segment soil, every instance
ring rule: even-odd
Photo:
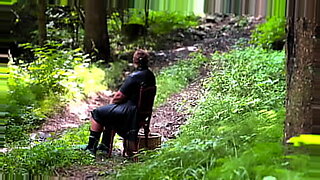
[[[251,31],[256,24],[261,21],[251,17],[241,19],[231,16],[217,15],[204,18],[202,25],[195,28],[190,28],[186,30],[178,30],[162,39],[161,40],[165,49],[151,52],[151,68],[155,71],[172,64],[181,59],[187,59],[188,55],[195,51],[200,51],[207,56],[217,51],[230,51],[236,43],[242,42],[246,43],[250,37]],[[198,101],[202,94],[202,81],[209,73],[211,69],[203,69],[202,75],[182,91],[169,97],[166,103],[156,109],[153,114],[150,127],[152,132],[161,134],[163,142],[169,139],[175,138],[179,132],[179,127],[184,124],[191,114],[189,108],[197,105]],[[102,91],[86,99],[76,103],[72,103],[68,106],[60,113],[49,119],[35,134],[41,134],[45,136],[50,134],[50,132],[61,132],[69,128],[74,128],[78,127],[84,123],[89,121],[90,111],[97,107],[108,103],[112,97],[114,92],[108,91]],[[103,172],[103,175],[113,173],[114,166],[121,166],[128,161],[120,156],[120,149],[115,151],[117,155],[113,158],[99,162],[108,162],[102,165],[77,168],[78,167],[72,167],[68,169],[61,169],[56,172],[62,176],[75,177],[82,177],[92,178],[96,177],[99,173]]]

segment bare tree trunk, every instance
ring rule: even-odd
[[[44,43],[46,39],[47,35],[46,26],[46,13],[45,15],[47,4],[46,0],[38,0],[38,9],[39,7],[38,14],[38,23],[39,39],[39,44],[40,46],[44,45]]]
[[[287,55],[287,93],[286,106],[287,114],[285,128],[285,139],[301,134],[306,133],[320,134],[320,53],[320,19],[319,14],[320,2],[317,0],[288,0],[287,13],[288,11],[288,20]]]
[[[95,54],[97,59],[95,60],[105,60],[105,62],[109,62],[110,60],[110,46],[107,28],[106,9],[106,0],[85,0],[85,5],[84,3],[85,11],[85,31],[84,48],[86,53]]]

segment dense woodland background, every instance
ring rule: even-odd
[[[6,142],[1,144],[0,169],[5,178],[17,177],[11,173],[86,178],[119,179],[298,179],[319,177],[317,157],[307,148],[296,148],[285,143],[289,138],[301,134],[319,133],[318,82],[319,13],[320,3],[314,0],[189,0],[185,1],[153,0],[106,1],[92,0],[75,0],[47,1],[43,0],[17,1],[2,0],[0,4],[0,94],[1,140]],[[156,74],[158,90],[155,103],[152,130],[161,134],[165,142],[160,149],[139,153],[140,163],[133,163],[117,154],[113,158],[93,157],[86,152],[79,150],[80,146],[87,143],[89,110],[106,103],[121,84],[126,75],[134,70],[131,63],[132,53],[138,48],[147,49],[151,55],[150,67]],[[121,138],[116,139],[116,153],[121,149]]]

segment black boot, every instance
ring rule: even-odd
[[[84,149],[87,150],[92,154],[95,155],[97,150],[97,146],[99,142],[101,134],[101,132],[97,132],[90,130],[89,142],[88,143],[87,147]]]
[[[99,143],[98,150],[102,151],[102,153],[107,155],[109,152],[111,146],[112,130],[108,128],[105,128],[105,130],[103,132],[101,143],[100,145]]]

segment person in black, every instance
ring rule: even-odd
[[[149,55],[146,51],[142,50],[137,50],[133,56],[133,63],[136,69],[136,71],[129,75],[111,101],[111,104],[100,107],[96,109],[91,112],[92,116],[90,133],[88,145],[85,149],[90,151],[94,155],[98,149],[106,153],[108,153],[110,145],[111,135],[111,131],[114,130],[121,136],[126,139],[130,141],[136,141],[138,132],[138,126],[136,118],[136,114],[139,92],[141,85],[148,86],[156,86],[155,75],[148,69],[148,65]],[[103,135],[101,143],[98,147],[98,145],[102,131],[103,131]]]

